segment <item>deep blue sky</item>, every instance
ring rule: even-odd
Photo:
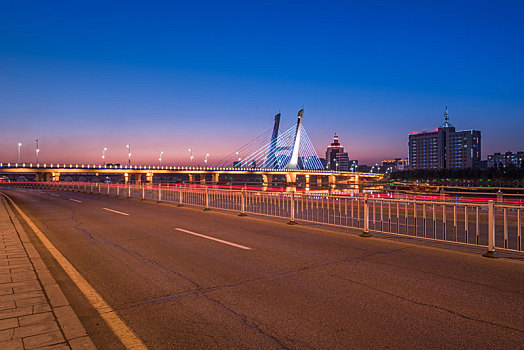
[[[274,113],[282,111],[284,130],[292,124],[299,109],[305,107],[305,126],[320,156],[336,131],[352,158],[368,164],[389,158],[407,156],[407,136],[410,131],[432,129],[441,125],[444,108],[448,105],[451,121],[459,129],[482,130],[483,159],[489,152],[524,151],[524,1],[317,1],[264,1],[169,2],[123,1],[0,1],[0,161],[16,161],[16,143],[22,142],[22,160],[34,161],[34,138],[41,140],[41,162],[99,162],[102,148],[108,146],[107,162],[126,162],[125,144],[132,143],[135,162],[153,164],[163,150],[165,163],[182,163],[188,160],[187,148],[193,148],[196,159],[202,162],[204,153],[210,153],[212,163],[272,127]]]

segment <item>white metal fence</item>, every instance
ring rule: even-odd
[[[213,208],[238,212],[242,215],[250,213],[275,217],[288,218],[290,223],[296,223],[297,220],[323,224],[362,229],[364,235],[371,231],[470,245],[487,247],[488,255],[492,255],[496,248],[519,252],[523,252],[522,241],[522,205],[497,204],[492,200],[486,203],[404,199],[377,198],[365,196],[356,196],[285,192],[223,189],[214,187],[197,187],[182,185],[167,185],[153,184],[141,185],[107,184],[80,182],[39,182],[35,183],[0,183],[0,187],[19,187],[76,191],[109,196],[133,198],[201,207],[208,209]]]

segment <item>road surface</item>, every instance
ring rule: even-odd
[[[487,259],[476,253],[455,251],[377,238],[362,238],[351,231],[333,231],[302,225],[286,225],[284,220],[270,220],[168,205],[72,192],[46,190],[10,189],[1,191],[9,195],[145,344],[152,349],[211,349],[216,348],[285,349],[412,348],[520,348],[524,342],[524,262],[516,259]],[[96,345],[102,349],[123,348],[116,337],[34,236],[30,234]]]

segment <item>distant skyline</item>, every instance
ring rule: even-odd
[[[189,165],[189,148],[193,149],[194,165],[203,165],[206,152],[210,154],[209,164],[213,164],[272,127],[274,114],[281,112],[283,130],[294,124],[298,110],[304,108],[304,125],[321,158],[336,131],[350,158],[371,165],[386,159],[407,156],[408,132],[434,129],[442,124],[444,109],[447,104],[451,122],[458,130],[473,129],[482,131],[482,159],[493,152],[524,151],[524,25],[524,1],[453,1],[425,2],[342,1],[190,2],[85,2],[57,1],[53,2],[5,1],[0,4],[0,161],[13,162],[17,160],[17,146],[20,141],[22,162],[35,162],[35,139],[39,139],[41,163],[102,163],[102,148],[107,147],[106,162],[127,164],[127,144],[131,144],[133,163],[156,165],[161,151],[164,165]]]

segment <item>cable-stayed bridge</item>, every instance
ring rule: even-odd
[[[298,112],[297,123],[283,132],[280,132],[280,125],[281,113],[276,115],[273,129],[268,130],[252,141],[233,152],[217,164],[218,167],[256,168],[275,169],[293,169],[316,170],[324,170],[325,168],[315,150],[303,125],[304,110],[303,109]]]
[[[319,185],[326,182],[333,186],[339,183],[354,184],[364,181],[374,181],[382,179],[383,175],[374,173],[365,173],[325,170],[311,142],[303,125],[304,110],[299,110],[297,118],[297,123],[283,132],[280,131],[280,113],[275,116],[274,127],[247,144],[232,153],[221,161],[215,166],[208,167],[176,166],[120,165],[62,164],[26,164],[0,163],[0,174],[34,174],[36,181],[61,181],[61,175],[82,176],[93,182],[103,182],[98,176],[123,175],[124,183],[152,183],[154,175],[179,175],[178,180],[186,181],[190,183],[217,184],[227,177],[230,182],[235,182],[235,178],[241,178],[246,182],[246,177],[250,177],[255,181],[261,181],[266,186],[272,186],[274,178],[282,177],[289,186],[296,186],[297,182],[305,183],[307,188],[314,180]]]

